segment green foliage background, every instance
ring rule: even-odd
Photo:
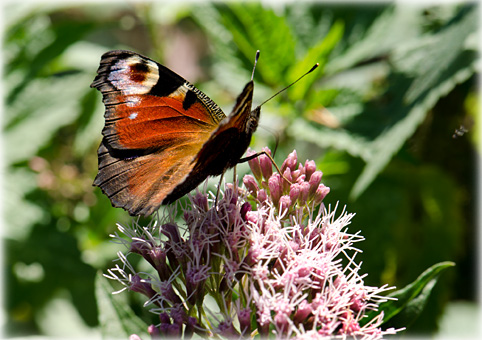
[[[130,221],[126,212],[112,208],[107,198],[91,185],[97,169],[96,149],[100,141],[104,110],[99,93],[89,88],[102,53],[112,49],[132,49],[165,64],[195,84],[229,113],[235,98],[249,78],[256,49],[262,50],[255,76],[255,103],[261,102],[319,62],[319,70],[263,106],[261,124],[251,145],[255,150],[267,145],[273,150],[277,146],[276,160],[280,161],[295,148],[301,161],[314,158],[324,175],[324,183],[332,188],[325,204],[347,204],[348,210],[357,214],[350,229],[367,237],[361,245],[362,271],[369,274],[365,281],[371,285],[391,284],[401,288],[416,279],[425,269],[441,261],[454,261],[457,265],[444,273],[430,295],[420,316],[406,325],[411,334],[429,334],[437,331],[437,322],[450,300],[476,301],[476,161],[479,154],[477,129],[479,123],[476,78],[478,7],[474,4],[453,4],[437,6],[347,5],[324,5],[313,3],[292,3],[263,5],[256,3],[156,3],[80,5],[10,3],[4,7],[5,29],[3,48],[4,115],[3,120],[4,166],[4,243],[7,334],[12,336],[40,334],[58,336],[95,334],[100,321],[99,311],[113,306],[99,281],[95,287],[96,272],[110,267],[119,246],[109,243],[109,233],[114,232],[116,222]],[[157,322],[143,310],[135,296],[122,297],[145,322]],[[113,335],[124,336],[123,329],[111,325]],[[456,129],[462,126],[469,132],[453,138]]]

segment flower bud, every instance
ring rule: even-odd
[[[257,198],[257,195],[259,188],[255,179],[254,176],[250,175],[245,175],[243,178],[243,182],[250,194],[255,198]]]
[[[242,335],[246,336],[250,334],[251,330],[251,309],[249,308],[244,308],[239,310],[237,314],[241,332],[241,336]]]
[[[171,324],[169,323],[161,323],[159,327],[160,331],[161,334],[165,336],[167,336],[168,332],[169,332],[169,328]]]
[[[193,266],[187,269],[185,276],[186,280],[186,291],[188,298],[189,303],[193,305],[203,301],[204,296],[204,289],[205,289],[204,285],[207,278],[206,273],[203,266]]]
[[[270,155],[271,157],[272,155],[271,150],[267,147],[263,147],[262,150],[264,152]]]
[[[258,319],[258,332],[261,336],[261,338],[268,338],[269,333],[269,329],[270,323],[268,322],[260,322]]]
[[[233,338],[238,338],[241,336],[238,332],[234,327],[231,321],[223,321],[219,324],[218,328],[219,334],[221,336],[229,339]]]
[[[248,223],[252,223],[252,224],[256,225],[258,221],[258,214],[259,213],[250,211],[246,213],[246,220]]]
[[[159,339],[161,338],[161,334],[160,330],[156,326],[151,324],[151,325],[148,326],[148,332],[150,335],[152,339]],[[131,340],[130,338],[129,340]]]
[[[208,198],[207,195],[200,192],[198,192],[194,195],[193,200],[193,204],[203,211],[205,212],[209,210]]]
[[[320,171],[315,171],[311,176],[308,182],[310,184],[309,197],[310,198],[312,198],[316,191],[321,181],[322,177],[322,172]]]
[[[268,196],[265,189],[260,189],[258,192],[258,196],[257,198],[260,203],[262,203],[266,201],[268,197]]]
[[[283,172],[282,189],[284,193],[289,192],[290,185],[294,182],[293,181],[290,168],[288,168]]]
[[[294,322],[297,324],[302,323],[305,321],[312,311],[312,308],[310,304],[307,300],[303,300],[298,306],[294,316]]]
[[[162,233],[168,237],[172,242],[179,245],[181,242],[181,238],[179,233],[178,226],[172,223],[169,223],[162,225],[160,229]]]
[[[163,247],[166,251],[167,258],[169,259],[169,264],[171,268],[176,268],[180,263],[182,264],[184,259],[179,256],[175,251],[183,248],[183,243],[181,238],[179,232],[177,225],[170,223],[168,223],[161,226],[160,229],[161,233],[168,237],[170,239],[166,243],[166,247]]]
[[[180,304],[183,302],[174,290],[171,283],[168,281],[161,281],[159,285],[159,291],[162,297],[173,304]],[[167,317],[168,322],[169,321],[169,317]],[[162,318],[161,321],[162,323]]]
[[[286,169],[286,168],[290,168],[292,172],[296,170],[297,161],[297,157],[296,150],[293,151],[293,152],[289,154],[285,161],[283,163],[281,169],[280,169],[283,174]]]
[[[227,187],[224,192],[223,198],[221,202],[223,204],[236,204],[237,200],[237,195],[233,187]]]
[[[141,279],[139,275],[135,273],[131,278],[129,289],[133,291],[141,293],[147,296],[149,299],[153,297],[157,294],[152,288],[150,283],[145,280]]]
[[[186,321],[187,321],[187,315],[182,304],[177,304],[179,305],[175,305],[171,310],[171,318],[173,319],[173,323],[175,323],[181,325]]]
[[[289,194],[290,198],[293,203],[297,201],[299,197],[301,189],[300,184],[296,183],[295,183],[290,186]]]
[[[227,226],[230,231],[233,226],[234,226],[235,222],[239,217],[239,213],[235,204],[231,203],[227,204],[226,204],[219,206],[219,210],[221,211],[223,215],[227,217]]]
[[[361,328],[358,322],[353,315],[353,313],[347,311],[340,316],[340,319],[343,320],[342,323],[341,331],[345,334],[355,334],[361,330]]]
[[[297,182],[300,183],[306,182],[309,183],[305,180],[306,176],[305,174],[301,174],[297,179]]]
[[[316,170],[316,163],[312,160],[306,160],[304,168],[305,168],[305,172],[306,178],[309,182],[311,176]]]
[[[167,333],[166,335],[170,338],[180,338],[182,333],[182,324],[172,323],[174,324],[168,325],[167,329]]]
[[[265,179],[269,179],[273,172],[272,167],[272,163],[270,158],[264,154],[263,154],[259,156],[259,160],[262,174]]]
[[[278,312],[274,317],[274,322],[276,326],[276,330],[277,328],[281,334],[287,332],[288,328],[289,330],[290,324],[289,315],[283,312]]]
[[[279,210],[281,215],[282,214],[290,208],[292,203],[290,196],[286,195],[282,195],[279,201],[280,210]]]
[[[282,193],[280,183],[280,176],[277,172],[270,177],[268,181],[268,185],[270,192],[271,199],[275,206],[277,206]]]
[[[261,181],[262,177],[262,173],[260,164],[259,157],[256,157],[248,161],[250,168],[257,181]],[[248,158],[249,157],[257,153],[254,150],[250,149],[249,148],[246,154]]]
[[[298,169],[300,172],[300,174],[305,174],[305,170],[304,166],[300,163],[298,163]]]
[[[330,188],[324,185],[325,184],[320,184],[317,189],[314,196],[314,200],[313,200],[315,204],[320,204],[326,196],[330,191]]]
[[[293,182],[297,182],[300,183],[304,180],[302,178],[300,181],[299,177],[302,175],[303,175],[300,170],[295,170],[291,172],[292,176]]]
[[[246,221],[247,219],[246,217],[247,213],[251,211],[252,209],[252,207],[250,203],[249,202],[245,202],[241,207],[240,210],[240,214],[243,221]]]
[[[300,191],[299,202],[300,206],[302,206],[306,204],[308,198],[310,186],[308,182],[302,182],[300,185]]]
[[[186,340],[191,338],[196,328],[199,328],[197,319],[194,317],[188,317],[188,320],[185,327],[183,339],[187,339]]]
[[[160,312],[159,317],[161,323],[170,324],[171,321],[169,315],[166,313],[161,313]]]
[[[149,251],[148,255],[149,259],[145,259],[155,268],[158,273],[161,280],[168,280],[171,274],[171,271],[167,264],[166,259],[167,255],[165,251],[162,247],[157,246]]]
[[[148,253],[150,247],[148,246],[151,244],[144,240],[133,240],[131,243],[130,248],[130,252],[138,254],[146,258],[146,254]]]
[[[249,249],[247,254],[243,261],[243,264],[245,264],[251,267],[254,264],[258,262],[261,251],[259,247],[251,246]]]

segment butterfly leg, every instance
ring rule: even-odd
[[[233,168],[233,185],[235,192],[236,197],[238,194],[238,190],[237,190],[238,188],[236,178],[236,164]]]
[[[220,176],[220,180],[217,188],[217,191],[215,199],[215,207],[217,207],[218,199],[220,193],[220,189],[222,182],[225,172],[224,170]]]

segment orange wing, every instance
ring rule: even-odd
[[[205,95],[178,75],[152,60],[132,52],[124,51],[112,51],[103,55],[96,79],[91,86],[101,90],[106,108],[105,116],[106,122],[103,132],[104,138],[98,150],[99,164],[99,172],[94,182],[109,198],[114,206],[126,209],[132,215],[148,215],[153,213],[179,184],[184,182],[194,165],[192,161],[225,115],[217,105]]]
[[[191,160],[203,143],[194,143],[165,148],[161,151],[133,158],[117,158],[113,152],[103,142],[98,149],[99,165],[99,172],[93,184],[99,186],[112,202],[113,206],[123,208],[133,215],[150,215],[162,204],[164,199],[182,182],[191,171],[193,167]]]

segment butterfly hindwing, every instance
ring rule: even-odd
[[[103,142],[98,149],[99,165],[99,172],[94,182],[109,198],[114,206],[123,208],[133,215],[150,215],[160,206],[163,201],[174,189],[178,184],[183,182],[194,166],[190,158],[185,156],[194,153],[187,145],[167,149],[162,152],[153,153],[132,158],[114,157],[114,153]]]

